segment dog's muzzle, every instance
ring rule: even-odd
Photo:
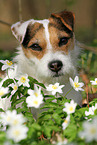
[[[63,65],[61,61],[59,60],[53,60],[55,61],[51,61],[48,65],[49,69],[53,72],[56,72],[54,73],[58,74],[58,72],[62,69]]]

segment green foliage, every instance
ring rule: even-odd
[[[65,137],[68,141],[69,142],[73,142],[76,144],[82,145],[85,144],[85,141],[79,138],[78,134],[82,129],[82,125],[84,120],[85,122],[85,111],[88,111],[88,107],[81,108],[80,106],[77,106],[75,112],[76,113],[70,114],[70,120],[69,124],[65,130],[62,129],[62,124],[66,118],[68,113],[64,112],[63,113],[64,103],[69,102],[71,101],[69,99],[68,101],[65,97],[61,96],[58,99],[56,96],[50,95],[45,95],[42,90],[42,93],[44,97],[44,105],[41,107],[37,109],[34,109],[38,114],[39,115],[34,116],[33,111],[33,108],[28,108],[27,106],[26,99],[28,96],[28,90],[29,88],[22,85],[21,84],[15,94],[11,96],[11,110],[16,109],[17,111],[17,113],[21,113],[25,116],[27,120],[26,123],[25,123],[28,128],[27,138],[19,142],[20,145],[25,145],[23,144],[30,145],[38,145],[36,144],[43,145],[47,145],[52,144],[52,138],[55,138],[56,145],[59,140],[55,137],[57,133],[58,134],[59,134],[64,141]],[[34,84],[36,84],[44,89],[46,89],[45,88],[44,84],[40,83],[36,80],[31,77],[29,77],[30,83],[29,81],[30,86],[30,89],[34,89]],[[6,141],[8,140],[6,137],[6,132],[2,131],[0,133],[0,141],[1,145],[3,145],[6,139]],[[10,83],[11,84],[13,83],[13,79],[8,79],[3,83],[3,87],[8,87]],[[10,91],[9,93],[2,97],[3,98],[7,96],[8,98],[11,94],[12,89],[13,88],[9,87]],[[97,104],[97,98],[90,103],[90,106],[95,105],[96,102]],[[87,117],[89,118],[87,119],[93,118],[96,114],[97,116],[97,110],[95,110],[95,115]],[[14,142],[10,140],[8,141],[13,144],[14,144]],[[21,103],[21,107],[17,106]],[[0,112],[3,112],[2,108],[1,110],[0,108]],[[92,142],[89,144],[92,145]],[[17,97],[18,95],[18,99]]]

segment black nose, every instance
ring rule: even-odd
[[[51,61],[48,65],[49,69],[54,72],[56,72],[60,71],[63,65],[61,61],[59,60],[54,60],[56,61]]]

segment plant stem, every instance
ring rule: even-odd
[[[7,69],[7,74],[9,80],[8,69],[7,67]]]
[[[86,91],[87,101],[88,109],[89,107],[89,101],[88,90],[88,85],[86,85],[87,90]]]
[[[68,92],[72,92],[70,91],[74,88],[72,88],[65,94],[64,98],[70,93]]]

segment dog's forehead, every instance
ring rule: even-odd
[[[23,42],[22,41],[23,46],[29,47],[27,46],[29,45],[32,43],[40,43],[38,44],[42,43],[40,44],[45,43],[46,43],[47,49],[51,49],[52,47],[50,42],[50,38],[49,23],[50,23],[49,19],[46,19],[42,20],[38,20],[30,21],[27,28],[26,27],[26,32]],[[29,43],[30,41],[30,44]]]
[[[49,28],[49,23],[50,23],[49,19],[43,19],[45,20],[40,20],[36,21],[35,19],[35,22],[42,24],[43,24],[43,25],[45,32],[45,38],[47,42],[47,49],[51,49],[52,47],[50,43],[49,37],[50,39]]]
[[[70,32],[72,32],[67,29],[69,28],[66,28],[63,24],[58,21],[55,20],[57,19],[50,18],[48,19],[40,20],[36,20],[30,21],[26,29],[26,33],[22,43],[25,53],[25,54],[28,58],[32,58],[34,56],[38,58],[39,59],[41,59],[45,54],[51,52],[47,50],[51,50],[52,52],[61,51],[65,53],[67,53],[69,47],[68,47],[69,45],[68,44],[61,47],[59,47],[59,43],[61,38],[64,37],[68,37],[69,39],[70,35]],[[37,43],[40,48],[41,46],[42,51],[38,51],[30,47],[33,47],[33,45],[37,45]]]
[[[38,38],[36,37],[37,41],[38,40],[40,35],[41,39],[44,35],[45,36],[45,40],[47,44],[47,49],[52,49],[52,44],[51,40],[56,41],[55,39],[57,39],[58,41],[59,37],[66,36],[67,38],[67,36],[69,37],[71,30],[69,33],[69,30],[65,27],[59,22],[58,23],[55,19],[51,18],[48,18],[50,19],[38,20],[34,20],[33,22],[29,23],[28,28],[30,30],[28,30],[30,33],[28,35],[32,33],[33,34],[29,36],[31,37],[28,37],[27,36],[27,40],[28,42],[28,38],[30,39],[34,36],[36,36],[34,35],[38,36]],[[40,30],[42,31],[39,31]]]

